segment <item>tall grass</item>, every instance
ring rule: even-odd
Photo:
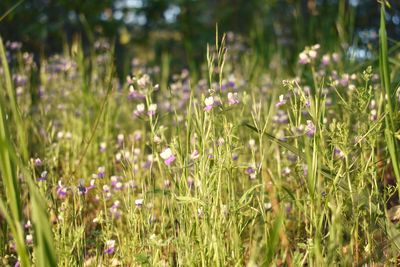
[[[264,66],[267,60],[275,60],[260,45],[264,33],[258,28],[252,37],[257,46],[253,48],[236,35],[216,33],[215,43],[208,45],[204,62],[188,65],[202,65],[201,72],[186,70],[176,74],[170,73],[170,55],[165,53],[160,67],[134,61],[131,74],[123,81],[117,80],[114,66],[113,44],[94,39],[90,52],[85,52],[78,37],[70,47],[66,44],[64,54],[43,60],[38,68],[40,88],[20,82],[17,75],[36,75],[20,65],[21,52],[12,52],[10,71],[3,51],[1,84],[9,87],[1,95],[1,166],[1,175],[6,196],[2,203],[1,212],[6,217],[22,265],[59,266],[299,266],[397,265],[399,237],[395,221],[399,220],[396,177],[397,143],[397,105],[390,79],[396,77],[397,70],[392,68],[390,73],[384,23],[384,6],[380,38],[379,67],[374,61],[352,62],[340,51],[326,51],[323,46],[309,46],[300,54],[294,75],[279,61]],[[338,24],[342,31],[340,38],[346,40],[344,1],[341,2]],[[0,247],[3,262],[12,265],[12,247]],[[40,95],[35,103],[26,100],[25,87]],[[33,220],[34,230],[21,227],[28,217]],[[34,232],[33,246],[24,237]]]
[[[34,225],[35,233],[34,257],[36,266],[56,266],[56,261],[55,252],[53,247],[52,232],[47,212],[47,205],[44,201],[32,179],[31,175],[27,169],[28,157],[28,148],[26,132],[27,127],[23,120],[17,104],[3,44],[1,37],[0,39],[0,57],[4,74],[1,80],[2,85],[5,90],[0,94],[0,101],[1,105],[0,109],[1,157],[1,173],[4,189],[6,193],[6,199],[1,199],[0,206],[1,212],[5,217],[13,235],[21,266],[30,266],[31,261],[28,256],[23,230],[23,205],[29,204],[21,199],[22,186],[20,185],[21,179],[18,178],[21,174],[29,188],[32,220]],[[11,129],[9,125],[13,124],[15,128]],[[16,136],[16,140],[12,140],[11,136]]]

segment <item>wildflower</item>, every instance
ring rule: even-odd
[[[330,55],[328,54],[324,54],[326,55],[323,55],[321,62],[322,65],[325,66],[329,65],[330,61]]]
[[[239,100],[238,95],[235,91],[235,93],[229,92],[227,96],[228,97],[228,101],[229,105],[234,105],[239,103]]]
[[[238,154],[234,153],[232,155],[232,160],[234,161],[238,160],[239,157]]]
[[[308,56],[305,52],[301,52],[299,55],[299,64],[304,65],[308,64],[310,61],[309,57]]]
[[[26,224],[24,226],[25,229],[30,229],[32,226],[31,222],[29,219]]]
[[[133,134],[133,139],[134,137],[135,141],[140,141],[142,138],[142,133],[139,131],[135,131]]]
[[[254,180],[256,177],[256,172],[254,168],[253,167],[249,167],[246,169],[246,173],[250,176],[249,177],[250,180]]]
[[[340,149],[336,147],[334,149],[334,153],[335,157],[336,157],[340,158],[344,156],[344,154],[341,149]]]
[[[77,187],[78,189],[78,193],[81,195],[85,195],[87,192],[87,190],[85,186],[81,184],[80,183]]]
[[[117,142],[119,146],[123,146],[122,145],[124,141],[124,135],[122,134],[118,134],[117,138]]]
[[[37,180],[40,181],[45,181],[47,179],[48,173],[47,171],[43,171],[40,176]]]
[[[206,111],[210,111],[213,108],[214,104],[214,98],[215,97],[211,96],[209,97],[208,97],[204,100],[205,106],[204,110]]]
[[[283,168],[282,173],[286,176],[290,174],[291,172],[290,168],[286,166],[286,167]]]
[[[137,80],[137,83],[140,88],[144,88],[150,84],[150,79],[149,75],[145,74],[141,77],[141,78]]]
[[[96,180],[95,179],[91,179],[91,180],[88,187],[86,189],[87,191],[91,190],[95,188],[95,182]]]
[[[248,144],[250,148],[255,148],[256,144],[256,141],[253,139],[249,139]]]
[[[99,146],[99,149],[101,153],[104,153],[106,150],[107,146],[105,142],[101,142]]]
[[[119,210],[120,205],[120,201],[116,200],[110,208],[110,211],[111,215],[117,219],[119,219],[121,216],[121,212]]]
[[[129,89],[128,99],[132,99],[141,100],[145,98],[145,96],[134,89],[133,85],[131,85],[130,84]]]
[[[104,251],[105,254],[113,254],[115,250],[115,240],[107,240],[106,243]]]
[[[172,150],[170,148],[166,148],[165,150],[164,148],[164,151],[160,153],[161,158],[164,159],[164,163],[168,166],[177,158],[172,154]]]
[[[29,246],[30,245],[33,243],[33,236],[31,234],[27,234],[29,235],[26,235],[26,242]]]
[[[155,135],[153,139],[154,143],[159,144],[160,144],[162,140],[160,136],[156,135]]]
[[[60,199],[64,199],[67,195],[67,187],[63,186],[61,180],[59,180],[58,183],[57,191],[56,192],[57,194]]]
[[[280,95],[279,97],[279,101],[276,103],[276,107],[279,107],[285,104],[286,104],[287,100],[285,99],[284,95]]]
[[[164,188],[169,188],[171,185],[171,181],[167,179],[165,180],[164,181]]]
[[[110,187],[107,185],[103,185],[103,192],[106,193],[110,192]]]
[[[268,211],[272,209],[272,203],[270,202],[266,202],[265,204],[264,202],[264,207],[265,211]]]
[[[373,121],[377,120],[377,110],[376,109],[372,109],[370,112],[370,120]]]
[[[311,120],[307,120],[306,133],[307,136],[309,137],[313,137],[316,131],[316,127],[315,126]]]
[[[152,117],[153,116],[156,114],[157,106],[157,104],[150,104],[148,108],[148,113],[147,111],[148,116]]]
[[[317,56],[317,51],[313,50],[310,50],[308,54],[311,59],[315,59]]]
[[[195,149],[192,153],[191,152],[190,158],[194,160],[195,159],[199,158],[199,154],[198,150]]]
[[[136,107],[136,110],[134,111],[134,115],[138,117],[143,114],[143,113],[145,110],[145,106],[142,102],[140,105],[139,103]]]
[[[142,199],[136,199],[135,202],[135,206],[139,208],[142,207],[144,200]]]
[[[223,137],[219,137],[221,138],[218,138],[217,143],[218,146],[220,146],[224,145],[225,141]]]
[[[57,133],[57,139],[62,139],[64,136],[64,132],[60,131]]]
[[[194,179],[192,177],[188,177],[187,181],[188,187],[189,189],[193,189],[194,187]]]
[[[333,53],[332,56],[333,61],[337,63],[338,62],[339,62],[340,57],[338,53]]]
[[[100,178],[104,178],[105,176],[105,168],[104,166],[100,166],[99,168],[98,166],[98,170],[97,177]]]
[[[37,167],[39,167],[43,165],[43,163],[41,159],[40,158],[36,158],[34,161],[34,165]]]
[[[66,132],[65,137],[66,139],[71,140],[72,138],[72,133],[70,132]]]

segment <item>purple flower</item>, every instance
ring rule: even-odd
[[[249,177],[250,180],[254,180],[256,177],[256,172],[254,168],[253,167],[249,167],[246,169],[246,173],[250,176]]]
[[[138,117],[144,113],[145,110],[145,106],[142,102],[140,105],[139,103],[136,107],[136,110],[132,113],[137,117]]]
[[[39,167],[43,165],[43,163],[41,159],[40,158],[36,158],[34,161],[34,165],[37,167]]]
[[[63,186],[61,180],[58,181],[57,194],[60,199],[64,199],[67,195],[67,187]]]
[[[47,179],[48,173],[47,171],[43,171],[40,176],[40,177],[36,179],[39,181],[45,181]]]
[[[308,56],[305,52],[301,52],[299,55],[299,59],[298,63],[302,65],[308,64],[310,62],[310,58]]]
[[[97,177],[100,178],[104,178],[105,176],[105,168],[104,166],[100,166],[98,169]]]
[[[175,161],[176,157],[173,154],[171,149],[170,148],[166,148],[165,150],[164,148],[164,151],[160,153],[161,158],[165,161],[164,162],[167,166],[171,165],[172,162]]]
[[[213,108],[214,104],[215,100],[214,102],[214,98],[215,97],[211,96],[209,97],[208,97],[204,100],[205,106],[204,110],[206,111],[210,111]]]
[[[323,66],[325,66],[329,65],[330,61],[330,55],[328,54],[324,54],[326,55],[323,55],[321,62]]]
[[[316,127],[315,126],[311,120],[307,120],[306,133],[307,136],[309,137],[313,137],[316,131]]]
[[[115,250],[115,240],[107,240],[106,243],[104,251],[105,254],[113,254]]]
[[[99,149],[101,153],[104,153],[106,151],[107,145],[105,142],[101,142],[99,146]]]
[[[24,226],[25,229],[30,229],[32,226],[31,222],[29,219],[26,224]]]
[[[111,207],[110,210],[111,215],[115,218],[118,219],[121,217],[121,213],[119,209],[120,205],[120,201],[116,200]]]
[[[150,117],[154,116],[156,114],[157,108],[157,104],[150,104],[148,108],[147,116],[148,115]]]
[[[282,105],[286,104],[287,100],[285,99],[284,95],[280,95],[279,97],[279,101],[277,102],[275,106],[277,107],[284,106]]]
[[[235,92],[236,93],[229,92],[227,96],[228,97],[228,101],[229,105],[234,105],[239,103],[240,102],[238,96],[239,95]]]
[[[135,206],[139,208],[142,207],[144,200],[142,199],[136,199],[135,202]]]
[[[188,177],[187,181],[188,187],[189,189],[193,189],[194,187],[194,181],[192,177]]]

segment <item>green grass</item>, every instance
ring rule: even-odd
[[[0,41],[1,74],[0,79],[0,166],[1,184],[0,251],[1,265],[12,266],[19,260],[22,266],[301,266],[398,265],[400,238],[397,222],[399,166],[398,152],[398,103],[395,85],[399,74],[394,62],[389,60],[383,6],[382,7],[379,50],[373,53],[378,60],[354,62],[339,51],[327,51],[325,47],[308,47],[304,50],[308,63],[295,65],[295,75],[260,47],[236,50],[231,36],[216,34],[216,44],[207,46],[205,59],[199,72],[170,73],[170,55],[165,53],[159,70],[145,64],[135,67],[126,81],[119,81],[115,72],[113,46],[101,49],[92,47],[85,53],[78,37],[71,45],[65,43],[63,55],[42,59],[39,67],[20,51],[11,52],[9,65],[4,47]],[[340,40],[346,39],[344,10],[336,25],[341,29]],[[257,41],[262,29],[257,29],[252,38]],[[330,56],[329,64],[322,64],[323,55]],[[263,63],[267,59],[272,61],[267,68]],[[29,219],[34,227],[24,227]],[[329,47],[341,47],[337,41]],[[399,52],[392,47],[391,56]]]

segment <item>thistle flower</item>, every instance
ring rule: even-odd
[[[213,108],[214,104],[214,98],[215,97],[211,96],[209,97],[208,97],[204,100],[205,106],[204,110],[206,111],[210,111]]]
[[[115,250],[115,240],[107,240],[105,246],[104,253],[107,254],[113,254]]]
[[[279,97],[279,101],[277,102],[275,106],[277,107],[284,106],[282,105],[286,104],[287,100],[286,100],[284,95],[280,95]]]
[[[167,166],[171,165],[172,162],[175,161],[176,157],[173,154],[171,149],[170,148],[166,148],[165,150],[164,148],[164,151],[160,153],[161,158],[165,161],[164,162]]]

